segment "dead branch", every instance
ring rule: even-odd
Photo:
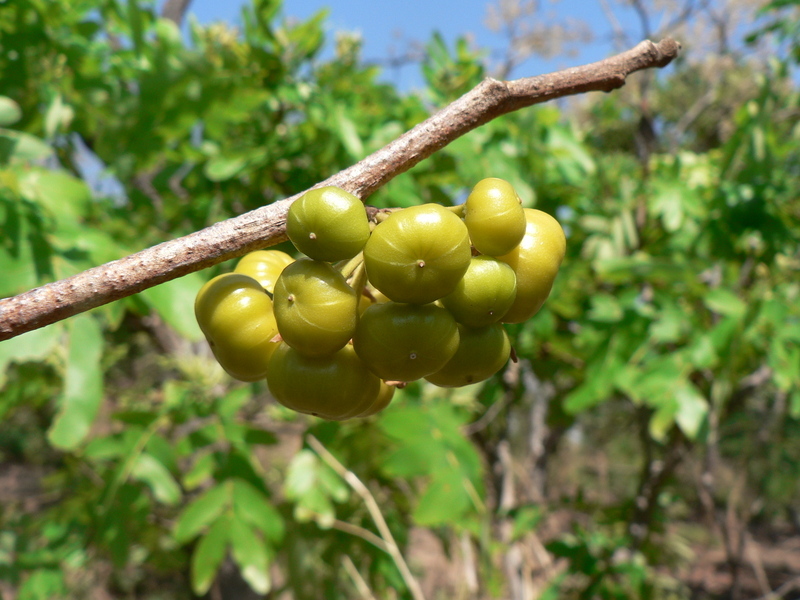
[[[5,340],[128,296],[181,276],[286,240],[285,219],[289,205],[302,194],[296,195],[216,224],[192,234],[166,242],[64,279],[0,301],[0,341]],[[488,78],[463,96],[373,154],[315,186],[336,185],[364,199],[391,180],[466,133],[504,114],[561,97],[595,91],[609,92],[623,86],[628,75],[640,70],[667,66],[677,55],[681,46],[670,37],[656,43],[643,41],[630,50],[601,61],[544,75],[509,81]]]

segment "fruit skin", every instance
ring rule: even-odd
[[[299,251],[311,258],[323,261],[336,261],[351,258],[360,252],[370,236],[370,228],[368,218],[362,202],[355,196],[333,185],[310,190],[290,205],[287,217],[286,228],[288,237]]]
[[[251,277],[236,272],[216,276],[202,287],[195,300],[195,313],[197,321],[220,365],[234,378],[250,382],[266,378],[269,360],[277,345],[273,340],[278,331],[272,308],[272,302],[259,283]]]
[[[356,355],[352,346],[348,345],[332,355],[321,357],[306,357],[282,342],[274,352],[270,362],[267,380],[271,392],[278,402],[290,409],[330,420],[342,420],[358,416],[370,410],[379,396],[381,382]]]
[[[517,277],[517,294],[514,303],[502,319],[503,323],[522,323],[537,313],[547,298],[566,252],[566,237],[560,225],[551,215],[539,210],[524,208],[527,225],[525,234],[520,244],[509,253],[498,258],[513,268]]]
[[[240,259],[233,272],[244,274],[254,278],[269,292],[272,293],[274,289],[274,285],[278,277],[284,268],[296,260],[287,253],[277,250],[257,250],[249,253]]]
[[[382,379],[388,381],[412,381],[426,376],[440,369],[455,353],[458,347],[458,330],[456,322],[447,310],[433,304],[420,305],[391,302],[372,305],[365,310],[359,321],[353,341],[355,351],[371,370]]]
[[[285,342],[307,356],[322,356],[331,354],[342,348],[352,337],[355,331],[357,320],[358,295],[346,282],[345,278],[328,263],[304,258],[296,261],[284,269],[275,285],[273,301],[277,328]]]
[[[425,378],[429,382],[441,387],[459,387],[482,381],[490,377],[500,370],[507,362],[510,355],[510,343],[507,333],[501,324],[497,323],[481,328],[470,328],[463,325],[459,325],[460,340],[458,350],[448,363],[441,369]]]
[[[393,213],[377,226],[364,247],[364,258],[368,277],[371,284],[393,301],[406,303],[425,304],[435,301],[452,292],[469,265],[471,252],[468,233],[463,221],[453,213],[437,204],[425,204],[407,208]]]
[[[466,200],[464,217],[473,246],[482,254],[495,257],[509,253],[523,238],[526,228],[526,222],[521,202],[512,185],[503,179],[495,178],[486,178],[477,183]]]
[[[457,321],[471,327],[482,327],[499,321],[512,305],[516,296],[516,276],[512,268],[507,264],[489,256],[477,256],[472,258],[469,268],[452,293],[442,298],[441,304],[448,309]]]
[[[380,390],[377,397],[369,408],[364,412],[359,414],[358,417],[361,418],[372,416],[380,412],[390,404],[393,398],[396,388],[395,386],[389,385],[382,381],[381,382]]]

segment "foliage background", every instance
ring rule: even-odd
[[[215,364],[189,310],[203,281],[234,266],[228,263],[0,344],[0,597],[23,600],[54,598],[411,598],[410,592],[362,500],[308,442],[311,434],[367,485],[427,598],[740,598],[791,594],[800,565],[800,307],[798,99],[795,71],[800,45],[797,1],[774,0],[734,27],[722,27],[717,9],[738,7],[731,3],[661,3],[663,33],[683,34],[685,53],[666,73],[639,73],[621,92],[524,110],[490,123],[458,140],[368,199],[377,207],[456,202],[485,175],[511,180],[526,203],[557,215],[568,233],[568,255],[549,302],[530,323],[509,327],[520,361],[484,384],[454,391],[412,384],[378,417],[351,423],[325,423],[285,411],[272,400],[264,383],[235,384]],[[17,0],[0,8],[0,293],[7,297],[303,190],[377,149],[490,74],[508,72],[520,57],[543,49],[510,28],[508,61],[493,67],[463,38],[453,48],[434,35],[419,61],[427,86],[421,93],[403,93],[381,80],[379,68],[362,61],[357,36],[337,35],[334,59],[322,60],[324,15],[288,24],[275,0],[255,0],[243,11],[243,28],[191,24],[188,40],[148,2],[134,0]],[[532,17],[536,3],[502,3],[494,14],[498,27]]]

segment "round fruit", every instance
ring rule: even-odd
[[[382,381],[381,382],[380,390],[377,397],[369,408],[364,412],[358,415],[358,417],[366,417],[374,415],[386,408],[392,401],[396,388],[395,386],[389,385]]]
[[[307,356],[321,356],[330,354],[342,348],[352,337],[355,330],[357,318],[358,294],[346,283],[345,278],[328,263],[303,258],[296,261],[284,269],[275,286],[273,301],[278,330],[285,342]]]
[[[513,268],[517,277],[517,293],[514,303],[502,319],[506,323],[521,323],[532,317],[541,307],[548,296],[566,251],[566,238],[560,225],[552,216],[539,210],[525,208],[525,215],[527,223],[525,235],[519,245],[509,253],[498,258]]]
[[[322,357],[306,357],[283,342],[275,351],[270,362],[267,380],[271,392],[278,402],[293,410],[331,420],[342,420],[361,415],[372,407],[379,395],[381,382],[356,355],[352,346],[348,345],[331,355]]]
[[[397,302],[424,304],[435,301],[452,291],[468,267],[471,256],[468,232],[462,220],[442,206],[434,204],[426,204],[403,209],[393,213],[375,228],[364,248],[364,257],[369,281],[389,298]]]
[[[440,387],[458,387],[482,381],[490,377],[500,370],[506,363],[510,355],[510,344],[507,333],[501,324],[497,323],[485,327],[474,329],[459,325],[460,340],[458,350],[449,362],[441,369],[435,373],[426,377],[426,380]]]
[[[324,261],[336,261],[351,258],[360,252],[370,236],[370,228],[368,218],[362,202],[355,196],[337,187],[329,186],[309,190],[289,207],[286,226],[287,235],[299,251],[314,259]]]
[[[360,318],[353,341],[354,348],[359,356],[376,375],[387,381],[412,381],[438,371],[453,356],[458,346],[458,329],[455,321],[448,311],[433,304],[419,305],[388,302],[369,306]]]
[[[499,321],[512,305],[516,294],[516,275],[509,265],[489,256],[477,256],[472,258],[469,268],[453,292],[441,300],[444,307],[448,309],[457,321],[471,327],[482,327]]]
[[[272,302],[259,283],[251,277],[236,273],[228,273],[216,277],[205,284],[196,297],[195,314],[199,325],[209,343],[216,359],[231,376],[242,381],[256,381],[265,377],[269,360],[278,343],[271,342],[278,332],[272,309]]]
[[[526,222],[521,202],[511,184],[499,178],[486,178],[477,183],[466,200],[464,217],[472,243],[481,254],[492,256],[498,256],[508,253],[519,244],[525,232]]]
[[[257,280],[268,292],[272,293],[274,289],[274,285],[278,277],[284,268],[296,260],[287,253],[277,250],[259,250],[246,254],[236,265],[234,272],[247,275]]]

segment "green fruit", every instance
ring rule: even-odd
[[[499,321],[512,305],[516,294],[516,275],[509,265],[489,256],[477,256],[472,258],[469,268],[453,292],[440,300],[444,307],[448,309],[457,321],[471,327],[482,327]]]
[[[247,275],[257,280],[268,292],[272,293],[274,289],[274,285],[278,277],[284,268],[296,260],[290,255],[278,250],[259,250],[249,253],[241,258],[235,267],[234,272]]]
[[[342,420],[358,416],[369,411],[379,396],[381,382],[356,355],[352,346],[348,345],[331,355],[322,357],[306,357],[283,342],[275,351],[270,362],[267,380],[271,392],[278,402],[293,410],[331,420]]]
[[[299,259],[284,269],[275,286],[273,301],[278,330],[285,342],[306,356],[320,356],[332,354],[343,347],[353,337],[357,320],[358,294],[346,283],[345,278],[328,263],[306,259]]]
[[[455,321],[448,311],[433,304],[417,305],[388,302],[369,306],[361,316],[353,340],[355,351],[374,373],[386,381],[412,381],[438,371],[455,353],[458,346],[458,329]]]
[[[364,258],[368,277],[371,284],[393,301],[426,305],[452,292],[468,267],[471,256],[469,238],[466,227],[461,219],[443,207],[435,204],[425,204],[404,209],[393,213],[375,228],[364,249]]]
[[[390,404],[393,398],[396,388],[395,386],[389,385],[382,381],[381,382],[380,390],[377,397],[366,411],[358,415],[359,418],[371,416],[380,412]]]
[[[337,187],[329,186],[310,190],[290,205],[288,213],[286,227],[288,237],[299,251],[314,259],[324,261],[336,261],[351,258],[360,252],[370,236],[370,226],[364,206],[357,197]]]
[[[482,381],[490,377],[500,370],[506,363],[510,355],[510,344],[508,336],[501,324],[497,323],[482,328],[474,329],[459,325],[460,340],[458,349],[455,354],[445,366],[434,374],[425,377],[426,380],[440,387],[458,387]]]
[[[466,200],[464,218],[473,246],[482,254],[496,257],[510,252],[521,240],[525,232],[526,223],[521,202],[514,189],[507,181],[496,178],[486,178],[477,183]]]
[[[256,381],[266,377],[268,362],[278,343],[271,341],[278,332],[272,308],[272,302],[259,283],[251,277],[242,274],[231,273],[218,276],[206,283],[198,293],[195,303],[195,316],[218,362],[232,377],[244,381]]]
[[[548,214],[536,209],[524,209],[527,223],[525,235],[519,245],[507,254],[498,258],[513,268],[517,277],[517,293],[514,303],[502,319],[506,323],[521,323],[532,317],[541,307],[547,298],[566,252],[566,240],[563,230],[558,222]]]

